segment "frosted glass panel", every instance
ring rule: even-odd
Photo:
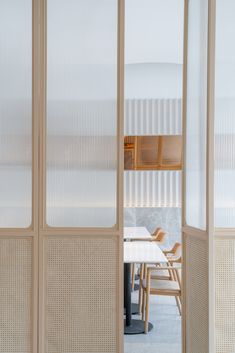
[[[117,103],[117,0],[48,0],[48,60],[47,107],[47,224],[51,226],[64,227],[113,227],[116,222],[117,153],[116,149]]]
[[[207,34],[208,12],[208,2],[204,0],[189,0],[189,17],[188,21],[189,25],[188,34],[188,58],[187,81],[187,128],[186,132],[187,136],[186,141],[186,221],[188,225],[205,230],[206,226],[206,117],[207,111],[206,107],[207,101]]]
[[[235,24],[234,20],[235,6],[235,2],[231,0],[217,0],[216,23],[216,59],[215,92],[215,226],[223,228],[235,228],[235,48],[233,44],[235,36]]]
[[[32,34],[32,9],[31,0],[1,0],[0,3],[0,227],[5,228],[22,228],[30,226],[31,222],[32,177],[31,174],[32,144],[31,140],[32,118],[32,106],[31,102],[32,98]]]

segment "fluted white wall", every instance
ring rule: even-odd
[[[124,179],[124,206],[127,207],[181,207],[181,171],[126,171]]]
[[[125,125],[124,129],[125,135],[178,135],[182,134],[182,99],[129,99],[125,101]]]

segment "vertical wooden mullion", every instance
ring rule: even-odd
[[[117,277],[118,285],[118,291],[117,296],[118,300],[117,307],[117,335],[118,339],[117,346],[117,353],[123,353],[124,348],[123,341],[124,328],[123,327],[123,317],[122,313],[123,309],[123,216],[124,208],[123,210],[124,200],[123,190],[124,178],[124,64],[125,66],[124,57],[125,19],[125,0],[118,0],[118,37],[117,41],[118,45],[118,73],[117,71],[118,79],[118,93],[117,100],[118,108],[117,115],[118,127],[117,132],[118,154],[118,160],[117,171],[118,175],[117,196],[117,205],[118,215],[117,219],[118,238],[118,279]]]
[[[39,109],[38,130],[39,152],[39,161],[38,176],[39,180],[38,215],[39,219],[38,224],[38,258],[39,262],[38,269],[39,274],[38,279],[39,298],[38,305],[38,353],[45,353],[45,346],[44,309],[45,289],[44,282],[43,235],[42,231],[44,223],[45,213],[45,185],[46,167],[45,138],[46,134],[45,130],[46,108],[46,8],[47,0],[38,0],[38,15],[39,19],[38,36],[38,46],[39,50],[38,55],[38,75],[39,97]]]
[[[209,305],[209,353],[215,353],[215,334],[214,330],[215,326],[215,300],[214,295],[215,291],[214,246],[214,102],[215,80],[215,12],[216,0],[209,0],[208,17],[208,52],[207,75],[207,152],[207,204],[206,202],[207,215],[208,248],[208,258],[209,298],[208,297]]]
[[[38,200],[39,192],[39,177],[38,173],[39,169],[39,130],[40,108],[40,95],[39,78],[40,72],[38,71],[40,60],[39,61],[40,47],[39,43],[40,41],[40,16],[39,8],[40,0],[32,0],[32,226],[34,235],[32,239],[32,289],[33,287],[32,296],[32,326],[33,324],[32,333],[33,334],[32,341],[32,353],[38,353],[38,258],[38,248],[39,232],[38,228],[39,222],[38,206],[39,198]]]
[[[182,121],[183,119],[182,128],[183,139],[182,158],[182,226],[184,227],[186,224],[186,210],[185,206],[186,200],[186,177],[185,173],[186,155],[186,128],[187,118],[186,120],[187,114],[187,62],[188,40],[188,0],[184,0],[184,36],[183,69],[183,91],[182,114]],[[186,246],[185,235],[183,231],[181,237],[182,243],[182,250],[183,248],[182,255],[182,353],[186,353]]]

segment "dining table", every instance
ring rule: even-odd
[[[167,259],[157,243],[158,242],[142,241],[125,241],[124,244],[124,298],[126,313],[126,317],[124,325],[124,333],[129,335],[136,334],[140,334],[144,333],[144,321],[139,319],[132,319],[132,312],[131,289],[131,264],[135,263],[140,264],[148,264],[167,263]],[[149,332],[154,326],[149,322]]]
[[[151,234],[147,229],[146,227],[124,227],[124,241],[142,240],[144,241],[146,240],[150,240],[152,239],[152,235]]]

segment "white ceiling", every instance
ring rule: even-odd
[[[126,0],[125,21],[126,45],[125,44],[126,56],[126,64],[137,63],[178,63],[182,64],[183,58],[183,34],[184,0]]]

